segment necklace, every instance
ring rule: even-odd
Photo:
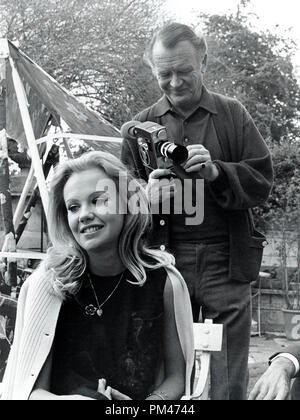
[[[100,318],[103,314],[103,310],[102,308],[105,303],[109,300],[117,289],[121,282],[123,278],[125,272],[123,272],[120,277],[119,281],[118,282],[112,291],[104,301],[100,304],[97,295],[91,278],[88,272],[87,274],[89,281],[91,287],[97,304],[97,307],[92,304],[86,305],[84,309],[87,316],[94,316],[96,313]]]

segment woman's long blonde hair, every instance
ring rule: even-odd
[[[136,284],[142,286],[146,280],[145,268],[154,269],[169,265],[174,263],[174,259],[170,254],[147,247],[143,238],[146,232],[151,229],[152,221],[148,200],[144,188],[130,173],[120,161],[110,153],[95,151],[86,153],[80,157],[60,164],[55,168],[50,190],[50,201],[48,214],[49,234],[52,246],[48,251],[45,263],[45,268],[51,271],[54,290],[63,297],[68,293],[75,294],[80,287],[80,280],[87,267],[87,254],[76,241],[69,227],[63,192],[66,184],[72,174],[82,172],[91,168],[97,168],[105,172],[109,178],[114,181],[120,198],[123,202],[130,203],[130,199],[134,194],[138,194],[140,211],[136,212],[128,205],[124,217],[124,223],[119,240],[119,253],[122,263],[133,275],[136,279]],[[126,181],[127,189],[119,187],[119,183],[122,178],[122,186]]]

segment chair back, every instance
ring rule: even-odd
[[[213,324],[213,320],[207,320],[203,323],[193,323],[194,335],[195,359],[195,364],[194,381],[193,392],[190,398],[192,400],[205,400],[209,399],[209,384],[210,372],[211,352],[219,352],[222,348],[223,325],[219,324]]]

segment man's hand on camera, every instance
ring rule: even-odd
[[[173,197],[176,190],[175,183],[171,169],[156,169],[150,174],[146,190],[149,200],[152,205],[156,205],[163,202],[168,200]]]
[[[187,173],[198,173],[202,178],[212,182],[215,181],[219,174],[219,171],[216,165],[212,162],[210,152],[202,145],[199,144],[195,145],[186,146],[189,152],[189,156],[183,167]]]

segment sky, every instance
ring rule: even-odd
[[[298,67],[297,71],[300,80],[300,0],[251,0],[251,6],[247,10],[256,14],[258,18],[253,18],[252,22],[259,29],[268,29],[275,33],[283,34],[294,40],[298,46],[298,50],[294,59],[295,66]],[[176,20],[190,24],[193,20],[193,16],[201,12],[210,14],[217,13],[226,13],[235,12],[240,1],[238,0],[166,0],[166,9],[176,14]]]

